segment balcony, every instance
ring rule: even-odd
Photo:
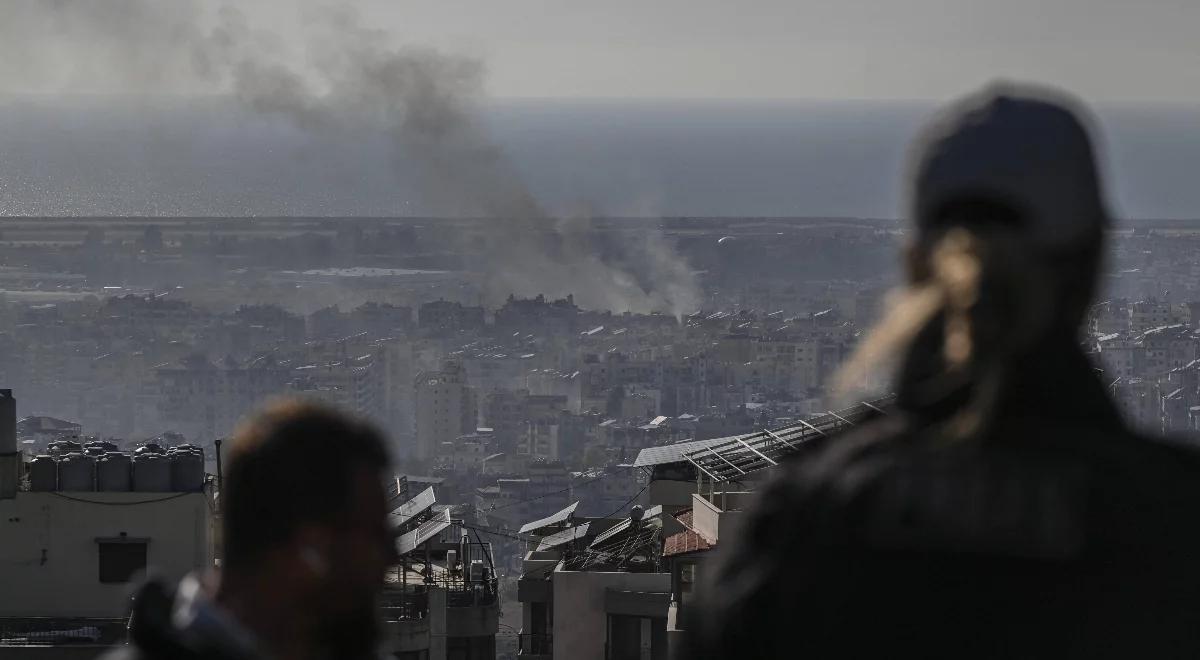
[[[429,598],[428,593],[423,590],[407,594],[402,598],[397,594],[385,594],[384,601],[380,609],[383,621],[385,644],[394,654],[427,651],[430,645],[430,633]]]
[[[486,581],[471,583],[455,582],[447,583],[447,606],[452,607],[478,607],[495,606],[498,602],[498,585],[497,580],[491,579]]]

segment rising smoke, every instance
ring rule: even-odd
[[[0,32],[0,55],[18,56],[0,67],[0,81],[33,82],[44,91],[113,91],[140,95],[199,88],[231,95],[254,112],[281,117],[307,131],[327,137],[368,131],[393,142],[397,160],[415,165],[416,186],[426,206],[438,215],[487,219],[481,236],[473,236],[474,264],[491,303],[509,294],[574,294],[578,303],[587,308],[682,314],[695,310],[701,299],[692,271],[660,232],[644,228],[598,246],[592,214],[552,218],[531,194],[514,165],[489,136],[478,118],[485,77],[482,62],[427,48],[397,45],[389,33],[363,26],[354,12],[341,8],[309,12],[298,54],[278,35],[251,25],[244,14],[231,6],[220,7],[213,20],[205,21],[203,5],[149,0],[17,0]]]

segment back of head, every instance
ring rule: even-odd
[[[909,284],[843,372],[843,382],[893,355],[899,360],[895,386],[904,406],[917,409],[939,405],[952,391],[974,415],[960,432],[975,430],[1007,385],[1006,377],[1023,357],[1051,342],[1070,350],[1094,289],[1104,231],[1108,221],[1084,113],[1076,102],[1049,90],[1013,85],[996,85],[950,106],[922,133],[913,150],[910,196],[913,227],[908,253]]]
[[[1047,256],[1096,248],[1109,219],[1102,197],[1092,141],[1089,136],[1087,113],[1078,102],[1053,90],[1021,85],[997,84],[948,106],[923,132],[914,145],[910,189],[910,212],[919,242],[934,239],[950,220],[970,221],[947,214],[952,207],[969,202],[994,204],[1010,210],[1020,223],[1013,227],[1030,249]]]
[[[379,476],[389,463],[383,439],[375,429],[330,407],[299,401],[283,401],[271,405],[241,426],[233,439],[223,483],[224,567],[227,571],[251,570],[273,552],[287,545],[302,526],[312,524],[336,526],[350,520],[358,485],[364,474]]]

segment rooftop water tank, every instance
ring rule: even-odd
[[[82,491],[95,491],[95,458],[84,454],[72,452],[61,457],[58,462],[58,490],[67,492]]]
[[[114,443],[110,441],[93,440],[84,444],[84,448],[99,448],[107,452],[115,452],[119,451],[119,447]]]
[[[204,460],[203,453],[197,449],[193,450],[177,448],[169,452],[171,480],[171,490],[181,492],[194,492],[203,490],[204,478]]]
[[[76,452],[82,453],[83,447],[80,443],[68,440],[60,440],[48,444],[49,452],[53,455],[63,455]]]
[[[41,492],[48,492],[58,490],[58,464],[51,455],[39,455],[30,462],[30,486],[32,491]]]
[[[169,492],[171,488],[171,472],[169,459],[164,456],[154,453],[142,453],[134,457],[132,461],[132,483],[134,491],[143,492]]]
[[[132,487],[132,459],[128,454],[113,452],[109,452],[99,459],[97,466],[97,490],[105,492],[129,492]]]
[[[0,454],[11,454],[17,452],[16,419],[16,402],[11,389],[0,389]]]

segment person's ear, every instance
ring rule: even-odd
[[[323,528],[315,526],[306,526],[297,533],[294,546],[297,559],[302,567],[314,578],[323,579],[328,575],[332,568],[331,545],[332,539],[328,531]]]
[[[299,555],[301,560],[304,564],[313,573],[315,577],[324,577],[328,574],[329,566],[327,558],[318,550],[313,546],[307,545],[300,548]]]

